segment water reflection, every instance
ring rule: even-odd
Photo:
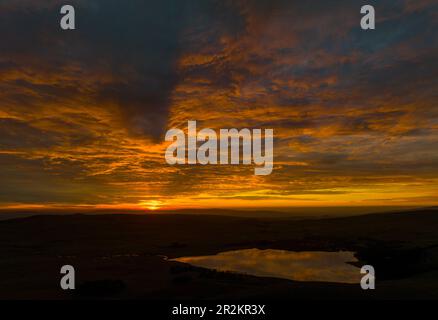
[[[206,256],[183,257],[171,260],[187,263],[196,266],[223,271],[230,271],[249,274],[259,276],[265,276],[283,278],[299,281],[317,281],[347,283],[359,283],[361,276],[359,268],[347,263],[348,262],[357,262],[353,252],[344,251],[338,252],[296,252],[270,249],[266,250],[250,249],[223,252],[216,255]]]

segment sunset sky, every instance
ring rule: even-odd
[[[64,31],[59,27],[60,9],[65,1],[1,0],[0,8],[0,208],[66,208],[71,207],[110,208],[267,207],[322,206],[438,205],[438,2],[433,0],[329,1],[325,0],[243,1],[152,1],[72,0],[67,2],[76,8],[76,30]],[[169,143],[163,140],[169,128],[186,128],[188,120],[197,120],[199,128],[274,128],[274,170],[270,176],[254,176],[254,166],[210,165],[167,165],[163,154]],[[376,30],[363,31],[360,27],[360,7],[371,3],[376,9]]]

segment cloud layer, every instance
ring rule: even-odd
[[[5,0],[0,5],[0,157],[1,171],[0,202],[2,206],[34,204],[53,205],[106,205],[127,206],[152,203],[173,206],[269,206],[351,204],[436,204],[438,192],[438,70],[437,5],[433,1],[421,0],[371,1],[377,12],[377,30],[364,31],[359,28],[361,1],[158,1],[70,1],[76,7],[77,31],[62,31],[59,27],[59,1],[46,1],[43,5],[33,1]],[[275,132],[275,168],[270,176],[254,177],[252,168],[244,166],[168,166],[164,159],[164,133],[171,127],[185,128],[188,120],[196,120],[205,128],[273,128]]]

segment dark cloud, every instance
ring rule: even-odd
[[[13,119],[4,118],[0,118],[0,149],[25,150],[35,148],[48,148],[60,144],[62,141],[62,137],[48,134],[41,130],[32,126],[25,122]]]
[[[154,2],[134,0],[123,4],[119,1],[111,0],[83,1],[78,0],[69,2],[76,7],[77,22],[77,31],[62,31],[59,26],[60,11],[60,3],[54,2],[44,6],[31,5],[27,7],[15,1],[9,1],[7,8],[0,16],[0,69],[4,72],[20,66],[24,72],[47,74],[55,74],[64,73],[65,87],[58,84],[34,84],[21,80],[14,83],[2,83],[3,89],[14,87],[22,90],[30,87],[35,96],[20,96],[9,94],[8,98],[22,104],[34,105],[32,99],[53,100],[71,99],[81,94],[88,94],[90,98],[116,106],[129,131],[134,134],[156,137],[161,137],[166,124],[173,89],[180,78],[176,65],[186,39],[182,39],[182,34],[191,23],[203,23],[202,28],[208,30],[210,24],[216,24],[214,17],[220,17],[222,27],[229,30],[239,27],[237,21],[226,6],[214,1],[203,2],[193,1],[162,1]],[[92,88],[84,88],[81,79],[91,75],[98,78],[92,83],[85,81]],[[79,73],[69,69],[70,66],[81,69]]]

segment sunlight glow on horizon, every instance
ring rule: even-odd
[[[161,208],[163,204],[161,201],[154,200],[151,200],[147,201],[140,201],[139,206],[147,209],[153,211],[157,210]]]

